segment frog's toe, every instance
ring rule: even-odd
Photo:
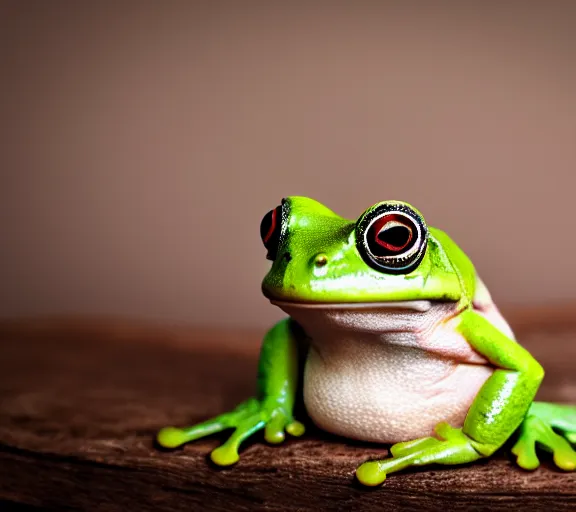
[[[285,417],[282,415],[276,415],[266,424],[265,431],[265,440],[272,444],[277,444],[283,442],[285,438],[285,434],[284,430],[286,421]]]
[[[300,422],[296,420],[294,420],[286,426],[286,432],[288,432],[291,436],[298,437],[302,436],[305,432],[305,425]]]
[[[211,460],[218,466],[229,466],[234,464],[239,461],[239,457],[238,450],[236,446],[228,445],[225,444],[213,450],[210,455]]]
[[[566,471],[574,471],[576,468],[576,452],[565,438],[560,435],[553,432],[554,435],[550,443],[550,448],[553,453],[553,460],[558,467]]]
[[[570,447],[569,451],[563,450],[554,452],[554,461],[557,466],[561,469],[568,471],[574,471],[576,468],[576,453]]]
[[[536,416],[530,416],[523,422],[518,440],[511,451],[517,456],[517,461],[519,466],[525,469],[534,469],[539,466],[539,462],[536,452],[536,444],[553,454],[553,460],[557,467],[566,471],[572,471],[576,469],[576,453],[569,442],[569,433],[565,437],[555,432],[549,424]]]
[[[265,426],[259,415],[255,415],[241,421],[226,442],[211,452],[211,460],[216,464],[220,466],[228,466],[236,463],[239,459],[239,449],[242,442]]]
[[[534,441],[523,439],[519,439],[513,447],[511,451],[516,457],[517,464],[522,468],[528,470],[534,470],[538,468],[540,464],[540,462],[536,454],[535,443]]]
[[[453,441],[459,443],[466,440],[461,431],[461,429],[456,429],[452,427],[446,422],[442,422],[437,425],[434,430],[438,438],[434,437],[426,437],[404,442],[397,443],[392,446],[390,451],[394,458],[402,457],[422,452],[429,449],[436,449],[443,441]]]
[[[305,428],[303,424],[295,420],[289,418],[283,413],[279,412],[275,412],[267,423],[265,429],[265,437],[266,441],[272,444],[277,444],[283,442],[285,438],[285,432],[296,437],[304,434]]]
[[[175,448],[187,442],[188,438],[186,434],[182,429],[174,427],[165,427],[160,430],[157,435],[157,441],[162,447],[167,448]]]
[[[359,466],[356,471],[356,477],[360,483],[366,486],[376,486],[382,484],[386,478],[386,471],[383,469],[380,461],[368,461]]]
[[[432,437],[426,437],[424,438],[420,438],[415,440],[397,443],[390,448],[390,452],[393,457],[399,457],[409,455],[421,451],[422,449],[429,448],[441,442],[437,439]]]

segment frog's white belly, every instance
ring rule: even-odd
[[[487,366],[454,363],[429,356],[424,352],[406,347],[390,346],[372,350],[366,345],[356,347],[354,360],[323,358],[320,352],[312,347],[305,367],[304,397],[307,410],[313,421],[322,429],[343,436],[370,441],[392,443],[431,435],[435,426],[442,421],[446,421],[454,427],[461,427],[471,403],[482,385],[493,371]]]
[[[304,372],[304,398],[307,411],[314,423],[324,430],[347,437],[376,442],[393,443],[431,435],[438,422],[446,421],[454,427],[461,427],[471,404],[480,389],[493,370],[481,356],[472,350],[466,341],[453,328],[454,322],[449,319],[453,305],[428,303],[431,307],[426,311],[355,308],[348,309],[328,308],[283,308],[302,325],[311,339],[311,346]]]

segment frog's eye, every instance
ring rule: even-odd
[[[364,260],[372,267],[388,273],[409,273],[417,267],[425,253],[427,244],[428,232],[424,220],[420,214],[409,206],[403,203],[390,202],[380,204],[366,212],[359,221],[356,228],[356,235],[357,247]]]
[[[266,257],[271,260],[275,260],[277,253],[280,239],[282,224],[282,206],[279,206],[274,209],[269,211],[263,218],[260,225],[260,234],[263,242],[268,252]]]

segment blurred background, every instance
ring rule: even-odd
[[[190,324],[264,327],[282,315],[260,295],[260,281],[269,266],[259,236],[260,218],[286,195],[310,195],[346,217],[356,218],[373,203],[386,199],[408,200],[423,212],[429,224],[445,229],[471,257],[500,305],[534,305],[576,299],[574,204],[576,172],[576,3],[571,1],[459,2],[282,2],[102,1],[96,2],[0,0],[0,318],[54,315],[109,315]]]

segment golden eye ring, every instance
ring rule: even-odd
[[[327,256],[325,254],[321,253],[315,257],[315,258],[314,262],[315,266],[320,267],[325,266],[328,262]]]

